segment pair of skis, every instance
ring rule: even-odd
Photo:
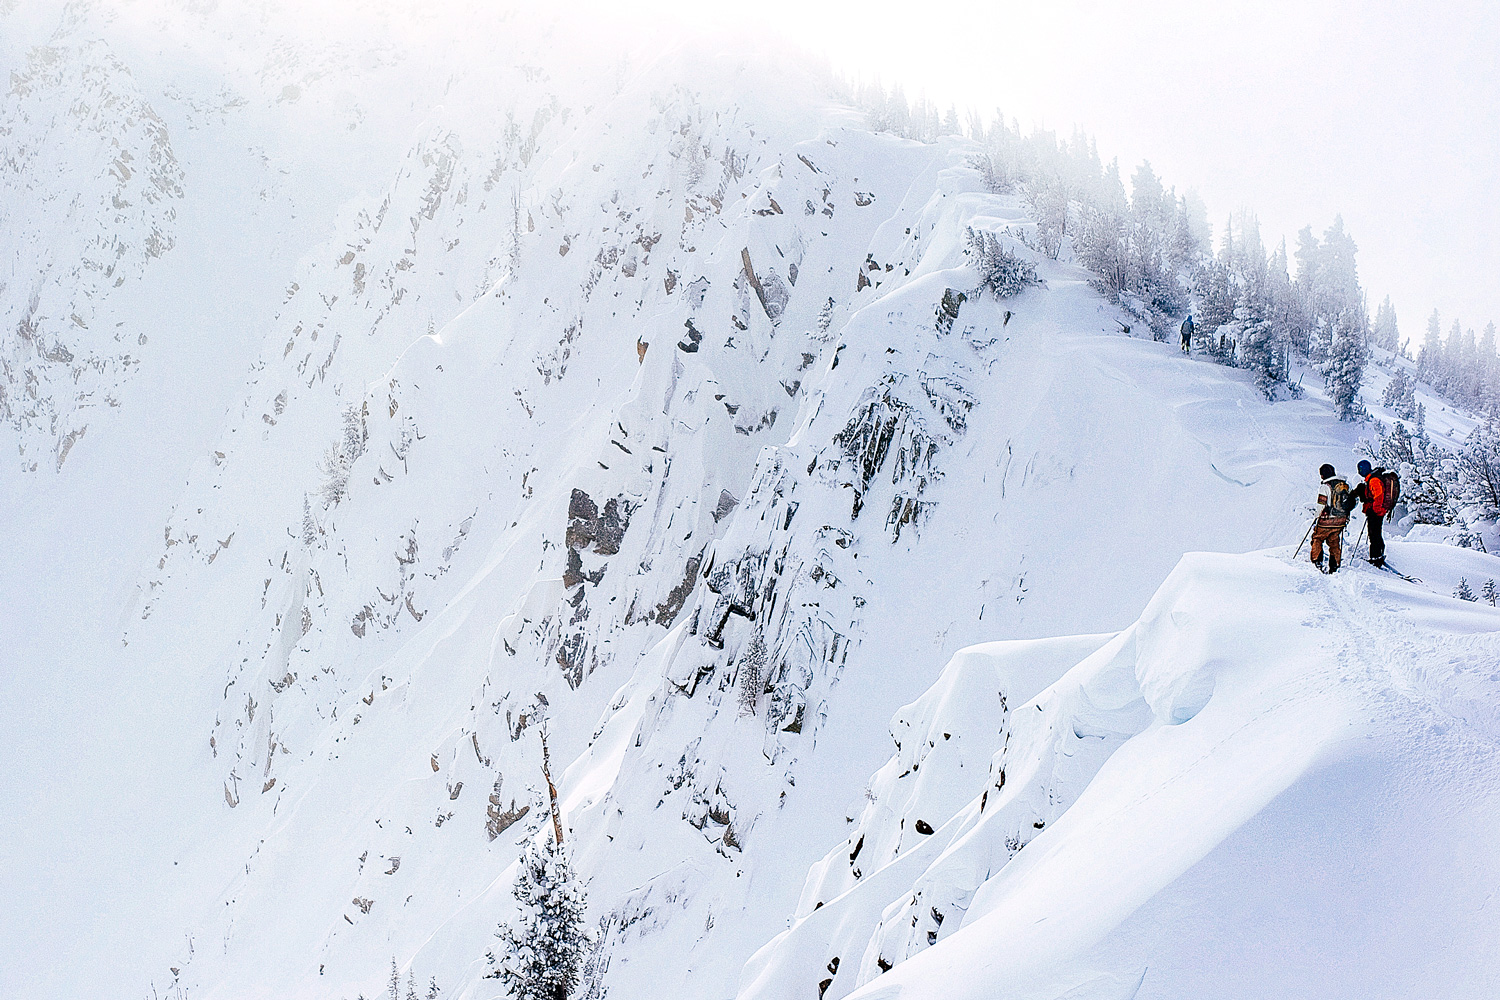
[[[1419,584],[1423,581],[1415,577],[1403,573],[1384,563],[1378,564],[1370,563],[1377,568],[1393,574],[1410,583]]]
[[[1417,578],[1400,572],[1383,561],[1379,564],[1371,563],[1369,564],[1399,577],[1409,583],[1420,584],[1421,580]],[[1300,553],[1302,545],[1306,542],[1317,522],[1315,518],[1294,554],[1293,558],[1294,562]],[[1364,532],[1364,527],[1362,524],[1360,534],[1355,543],[1355,548],[1363,540]],[[1368,547],[1366,551],[1368,557]]]
[[[1423,581],[1415,577],[1402,573],[1390,566],[1383,560],[1379,563],[1370,562],[1371,565],[1397,576],[1409,583],[1419,584]],[[1355,546],[1357,547],[1364,537],[1366,526],[1361,524],[1360,534],[1356,541]],[[1368,562],[1369,549],[1367,544],[1366,549],[1366,556]]]

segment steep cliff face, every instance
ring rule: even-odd
[[[934,657],[997,630],[1024,635],[1126,616],[1165,562],[1211,529],[1200,515],[1245,490],[1266,499],[1260,511],[1225,529],[1247,545],[1275,528],[1295,490],[1279,449],[1226,456],[1224,413],[1248,404],[1275,421],[1247,385],[1177,367],[1150,345],[1103,334],[1116,325],[1076,271],[1043,262],[1049,286],[1000,303],[981,290],[961,251],[969,226],[1001,234],[1028,225],[1013,199],[986,192],[961,140],[928,147],[850,129],[832,106],[810,140],[765,109],[800,106],[796,88],[748,107],[725,92],[691,97],[674,82],[691,64],[640,79],[526,166],[536,177],[504,206],[483,265],[501,277],[409,348],[360,395],[332,392],[306,359],[317,321],[302,315],[266,364],[217,464],[169,531],[159,585],[131,639],[188,616],[207,588],[232,626],[213,655],[224,680],[201,696],[226,829],[256,847],[210,924],[259,925],[263,905],[297,914],[273,940],[288,989],[317,967],[354,982],[373,971],[372,939],[413,951],[436,920],[446,928],[416,959],[477,976],[489,929],[506,908],[506,869],[517,839],[537,829],[538,728],[547,726],[556,760],[576,760],[560,783],[565,819],[601,923],[597,981],[628,993],[666,982],[689,992],[727,993],[753,943],[770,936],[796,900],[801,871],[842,829],[835,811],[879,759],[884,716],[925,686]],[[455,233],[484,225],[483,181],[451,138],[419,146],[381,206],[421,243],[426,206]],[[1118,538],[1116,516],[1089,518],[1077,485],[1109,480],[1114,503],[1169,512],[1152,551]],[[269,939],[231,931],[226,955],[194,959],[203,984],[227,982]],[[356,242],[312,303],[352,294],[362,316],[381,312],[358,298]],[[448,255],[418,293],[446,303],[464,258]],[[346,388],[360,362],[339,342],[324,359]],[[308,870],[312,844],[336,845],[344,860]],[[643,138],[635,158],[615,159],[616,132]],[[419,251],[363,272],[398,276]],[[260,496],[255,518],[227,497]],[[1106,578],[1087,571],[1088,559],[1115,567]]]

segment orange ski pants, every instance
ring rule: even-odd
[[[1348,518],[1334,518],[1320,517],[1313,531],[1310,552],[1311,560],[1315,563],[1321,563],[1323,556],[1323,549],[1325,541],[1329,549],[1329,572],[1335,571],[1341,564],[1342,558],[1341,542],[1342,534],[1348,522]]]

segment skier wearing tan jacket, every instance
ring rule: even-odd
[[[1334,467],[1329,464],[1323,464],[1318,471],[1321,479],[1317,499],[1318,517],[1312,532],[1310,555],[1313,563],[1323,570],[1323,548],[1326,541],[1329,551],[1327,573],[1335,573],[1341,564],[1342,550],[1342,535],[1347,525],[1355,501],[1347,482],[1338,476]]]

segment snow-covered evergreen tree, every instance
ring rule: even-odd
[[[1238,346],[1238,366],[1256,372],[1260,387],[1270,396],[1274,391],[1274,386],[1286,377],[1286,351],[1282,338],[1271,321],[1252,311],[1250,306],[1243,306],[1236,312],[1235,339]]]
[[[351,405],[343,410],[341,439],[328,448],[319,464],[319,469],[323,476],[319,489],[320,498],[325,508],[335,505],[346,496],[350,471],[355,461],[363,454],[368,435],[365,423],[365,415],[361,408]]]
[[[1069,199],[1065,189],[1060,181],[1042,181],[1027,186],[1025,194],[1028,207],[1037,223],[1036,249],[1051,259],[1058,259],[1066,235]]]
[[[519,860],[518,874],[512,892],[520,910],[512,923],[502,924],[496,935],[502,945],[486,955],[492,970],[486,976],[501,980],[512,1000],[567,1000],[578,984],[581,967],[589,946],[589,937],[584,925],[585,893],[561,846],[546,838],[540,846],[532,840]]]
[[[301,530],[301,541],[304,546],[310,548],[317,543],[317,524],[312,512],[310,498],[304,493],[304,506]]]
[[[1382,403],[1388,407],[1402,420],[1413,420],[1416,416],[1417,405],[1414,393],[1415,385],[1403,365],[1397,364],[1394,373],[1383,394]]]
[[[1334,327],[1333,338],[1324,367],[1324,374],[1331,400],[1341,420],[1355,420],[1365,413],[1359,397],[1368,353],[1365,343],[1364,316],[1355,310],[1345,310],[1339,317]]]
[[[1367,451],[1373,463],[1398,472],[1401,480],[1401,504],[1405,505],[1414,523],[1447,525],[1459,522],[1454,492],[1456,488],[1455,477],[1451,469],[1451,456],[1431,442],[1419,423],[1415,434],[1410,433],[1403,423],[1398,422],[1388,431],[1382,433],[1376,447]]]
[[[1007,250],[995,233],[968,227],[965,233],[965,255],[970,265],[978,272],[982,286],[999,298],[1012,296],[1027,288],[1041,283],[1034,265]]]
[[[1497,600],[1500,600],[1500,591],[1497,591],[1496,583],[1494,579],[1488,579],[1483,587],[1481,591],[1481,596],[1486,602],[1492,606],[1497,606]]]
[[[1460,494],[1464,503],[1472,506],[1483,519],[1493,521],[1500,518],[1500,428],[1492,422],[1481,425],[1474,430],[1458,455],[1456,464]]]
[[[1441,334],[1441,319],[1438,310],[1434,310],[1428,321],[1425,335],[1418,356],[1417,363],[1419,376],[1440,391],[1443,387],[1440,383],[1439,376],[1443,361],[1443,354]]]
[[[1386,296],[1377,310],[1372,333],[1374,345],[1395,353],[1400,353],[1401,346],[1396,314],[1389,297]]]
[[[1492,320],[1486,326],[1478,342],[1477,349],[1477,379],[1478,409],[1492,417],[1500,416],[1500,372],[1500,358],[1496,355],[1497,341],[1495,324]]]
[[[1200,272],[1196,290],[1197,294],[1197,306],[1194,323],[1204,336],[1215,335],[1220,326],[1233,320],[1236,306],[1237,290],[1231,269],[1222,256],[1205,262]]]
[[[1467,582],[1466,578],[1461,578],[1457,587],[1454,592],[1453,596],[1458,599],[1471,602],[1478,600]]]

